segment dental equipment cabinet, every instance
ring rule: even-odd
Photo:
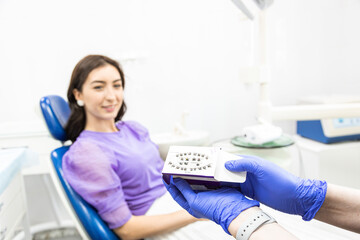
[[[29,221],[28,220],[28,214],[26,197],[22,174],[21,175],[21,170],[24,160],[26,160],[26,148],[14,148],[10,149],[0,150],[0,239],[3,240],[13,239],[19,224],[22,223],[26,240],[30,240],[31,238]]]
[[[6,238],[0,237],[0,240],[7,239],[31,239],[31,235],[46,230],[62,227],[68,227],[73,225],[62,205],[56,192],[50,177],[49,162],[50,150],[58,146],[59,143],[51,139],[49,135],[42,126],[40,121],[39,126],[30,124],[23,129],[11,130],[9,126],[1,128],[0,141],[0,152],[13,152],[14,154],[18,151],[25,151],[27,154],[19,154],[22,160],[16,160],[21,162],[22,166],[18,166],[18,172],[11,182],[5,181],[1,171],[0,180],[0,185],[7,183],[8,188],[1,194],[8,194],[5,192],[17,193],[16,198],[12,199],[11,206],[7,204],[12,211],[10,218],[6,217],[5,222],[8,227],[13,218],[19,218],[21,211],[25,211],[25,216],[21,226],[17,219],[15,232],[6,226]],[[0,228],[2,232],[5,226],[0,220]],[[15,207],[15,205],[24,204],[23,207]],[[0,164],[5,160],[0,156]],[[17,234],[14,237],[13,233]],[[10,157],[12,155],[6,154]],[[25,200],[18,200],[23,198]]]

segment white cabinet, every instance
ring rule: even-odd
[[[302,158],[301,162],[303,170],[303,177],[307,178],[320,179],[325,180],[330,183],[360,189],[360,142],[358,141],[339,142],[339,143],[326,144],[297,136],[295,140],[300,149]]]
[[[11,149],[7,150],[0,150],[0,240],[6,240],[14,238],[14,232],[21,222],[22,223],[26,238],[26,239],[30,239],[29,225],[27,220],[26,209],[26,200],[24,186],[21,171],[21,164],[25,149]]]
[[[3,194],[0,195],[0,203],[1,207],[0,212],[0,240],[6,239],[10,239],[13,235],[15,228],[20,222],[23,218],[25,216],[26,210],[24,199],[24,190],[22,186],[21,177],[20,171],[14,178]]]
[[[34,233],[45,230],[58,227],[65,227],[72,226],[73,224],[67,211],[65,211],[63,204],[59,198],[58,194],[55,190],[53,183],[50,177],[51,162],[50,155],[51,151],[56,148],[61,146],[60,140],[59,142],[50,137],[48,132],[37,132],[32,135],[25,132],[22,136],[20,132],[17,134],[3,134],[1,131],[1,123],[0,125],[0,154],[1,152],[1,148],[9,149],[5,151],[8,151],[19,148],[26,149],[26,155],[23,162],[22,171],[25,188],[25,193],[27,200],[27,213],[32,232]],[[0,186],[2,176],[0,171]],[[0,156],[1,159],[5,159],[5,157]]]

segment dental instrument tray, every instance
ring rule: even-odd
[[[170,180],[170,176],[183,178],[189,183],[194,190],[204,190],[215,189],[224,186],[234,187],[246,180],[246,172],[234,172],[228,171],[225,167],[225,162],[232,160],[238,160],[242,158],[237,155],[231,154],[222,150],[218,147],[205,147],[183,146],[171,146],[167,155],[162,173],[164,179],[168,184]]]

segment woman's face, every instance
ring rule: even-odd
[[[82,93],[75,89],[74,91],[75,99],[83,101],[86,115],[86,129],[96,129],[100,127],[99,124],[113,124],[116,117],[123,103],[123,88],[120,74],[114,66],[107,64],[91,71],[82,87]]]

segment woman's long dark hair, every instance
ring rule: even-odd
[[[120,74],[121,78],[122,86],[125,87],[125,81],[124,74],[118,62],[105,56],[99,55],[88,55],[79,61],[75,67],[72,73],[71,80],[68,89],[67,96],[69,105],[71,110],[71,114],[67,123],[65,127],[66,134],[68,139],[74,142],[83,130],[84,130],[86,122],[86,117],[84,107],[78,106],[77,101],[74,95],[74,89],[76,89],[80,92],[82,91],[82,87],[91,71],[97,68],[107,65],[112,65],[117,69]],[[124,101],[115,119],[115,122],[121,120],[124,115],[126,111],[126,105]]]

